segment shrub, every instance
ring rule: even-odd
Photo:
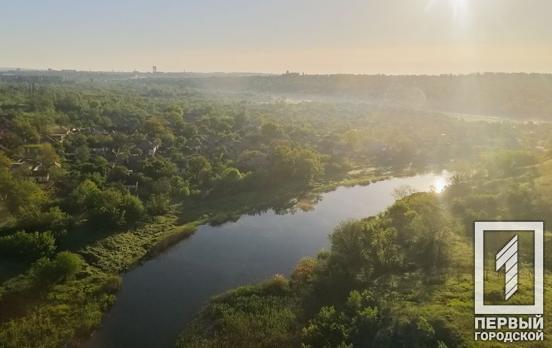
[[[101,190],[95,184],[89,180],[84,180],[73,192],[72,196],[74,201],[86,215],[91,223],[108,227],[121,227],[133,224],[140,220],[144,214],[144,206],[139,198],[127,192],[122,192],[112,188]]]
[[[167,213],[170,209],[170,200],[168,196],[160,194],[156,194],[151,196],[147,202],[146,207],[149,214],[154,215],[161,215]]]
[[[278,294],[286,291],[289,290],[289,280],[284,276],[280,274],[275,274],[271,279],[266,281],[263,285],[263,289],[268,293],[274,294]]]
[[[26,230],[35,230],[42,231],[47,230],[52,231],[57,234],[62,232],[67,229],[71,222],[70,217],[58,207],[53,207],[46,211],[27,211],[18,217],[19,225],[22,228]]]
[[[28,233],[20,231],[11,235],[0,237],[0,254],[10,257],[25,261],[33,261],[40,258],[49,256],[55,249],[55,240],[51,232],[47,232],[39,233],[40,232]]]
[[[115,275],[108,277],[103,285],[102,289],[108,293],[113,294],[117,292],[120,288],[122,284],[122,280],[120,276],[116,275]]]
[[[40,284],[51,284],[73,279],[76,274],[82,269],[84,262],[81,257],[77,254],[69,252],[60,252],[52,259],[42,258],[33,265],[32,271],[35,277],[35,280]]]

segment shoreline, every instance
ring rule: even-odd
[[[71,314],[78,315],[81,306],[92,305],[96,310],[95,319],[85,327],[77,325],[66,328],[74,333],[61,342],[83,346],[102,328],[102,324],[115,302],[125,273],[156,257],[175,245],[193,235],[199,226],[205,224],[217,225],[238,219],[243,215],[270,209],[283,203],[284,209],[291,209],[297,206],[301,198],[314,194],[320,194],[333,191],[340,187],[347,187],[359,185],[364,186],[394,177],[401,177],[420,174],[407,172],[395,173],[387,172],[383,173],[371,173],[352,178],[348,176],[337,180],[331,180],[314,184],[307,188],[297,188],[292,186],[266,192],[246,192],[205,202],[188,216],[174,215],[167,215],[159,217],[153,222],[134,229],[114,234],[98,240],[77,251],[88,263],[86,273],[81,279],[54,286],[47,296],[62,296],[69,291],[82,291],[87,288],[95,287],[100,295],[91,299],[84,295],[79,302],[67,306]],[[49,318],[48,313],[64,303],[49,303],[39,300],[40,305],[26,309],[24,315],[17,315],[0,324],[0,328],[4,328],[11,320],[24,321],[37,312],[42,312],[43,320]],[[17,289],[18,285],[25,291],[25,283],[29,276],[27,271],[3,283],[1,288]],[[116,282],[116,290],[105,286],[110,282]],[[428,170],[423,173],[436,172],[436,170]],[[246,204],[252,200],[258,204]],[[186,206],[177,208],[184,211]]]

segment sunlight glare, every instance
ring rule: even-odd
[[[464,14],[466,10],[468,0],[450,0],[453,10],[453,18],[456,20]]]
[[[453,21],[458,22],[463,21],[468,9],[470,0],[448,0],[447,3],[449,9],[450,9]],[[428,0],[426,4],[424,9],[426,13],[430,13],[434,7],[438,5],[437,0]]]
[[[447,182],[445,178],[444,177],[441,177],[437,178],[433,185],[433,191],[437,193],[442,193],[447,185]]]

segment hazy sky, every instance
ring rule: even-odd
[[[310,73],[461,73],[479,71],[507,71],[552,72],[552,0],[277,0],[93,0],[24,0],[0,2],[0,67],[53,68],[70,68],[88,70],[150,70],[155,63],[160,71],[221,71],[280,72],[288,70]]]

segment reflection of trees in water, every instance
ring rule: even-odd
[[[272,210],[275,214],[279,215],[294,214],[299,211],[305,212],[314,210],[314,208],[318,202],[320,202],[322,198],[321,194],[312,193],[308,193],[301,196],[295,197],[282,197],[282,200],[275,201],[271,204],[260,209],[249,215],[260,215]]]
[[[394,189],[393,194],[393,196],[395,200],[399,200],[408,196],[416,192],[416,191],[412,186],[404,184]]]
[[[322,200],[322,194],[309,193],[295,200],[294,199],[294,204],[289,210],[288,208],[288,213],[294,214],[298,211],[306,212],[314,210],[316,204]]]
[[[249,205],[245,202],[239,207],[241,208],[219,213],[215,216],[211,217],[209,224],[215,226],[223,224],[227,222],[237,222],[242,215],[257,216],[272,211],[277,215],[295,214],[300,211],[305,212],[312,211],[315,207],[322,199],[322,195],[315,193],[306,193],[298,196],[297,193],[290,193],[283,194],[281,193],[272,197],[265,197],[266,199],[265,204]]]

